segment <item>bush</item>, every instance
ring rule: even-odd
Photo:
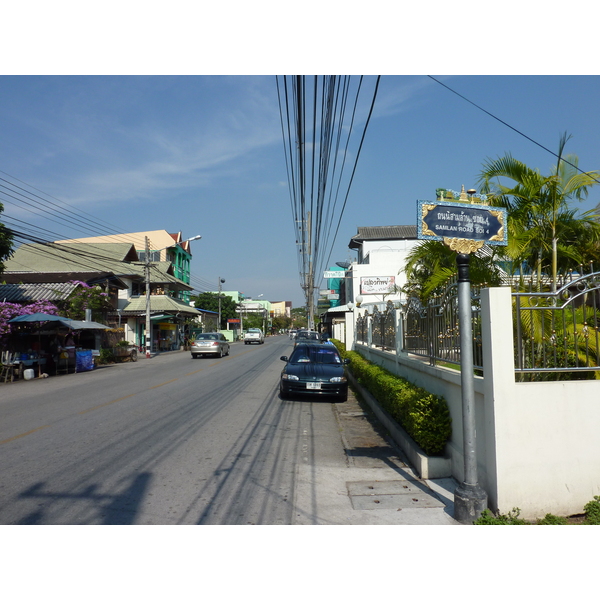
[[[538,525],[567,525],[568,523],[566,518],[553,515],[548,512],[542,520],[538,519],[537,522]]]
[[[520,509],[514,507],[513,510],[509,511],[508,515],[501,514],[495,515],[488,509],[484,510],[479,518],[474,521],[474,525],[527,525],[528,523],[523,519],[519,518],[520,513]]]
[[[96,364],[107,364],[117,362],[113,351],[109,348],[101,348],[99,354],[98,358],[96,360]]]
[[[586,519],[586,524],[596,525],[600,525],[600,496],[594,496],[594,499],[586,504],[584,508],[584,511]]]
[[[411,438],[429,455],[440,455],[451,435],[451,418],[447,404],[443,398],[432,394],[391,373],[383,368],[369,362],[356,352],[346,351],[340,341],[332,340],[340,352],[342,357],[350,359],[349,369],[353,375],[378,401],[384,410],[405,429]]]

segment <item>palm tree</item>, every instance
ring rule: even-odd
[[[456,259],[457,253],[439,241],[429,240],[415,247],[409,252],[404,269],[407,277],[407,283],[401,290],[408,296],[417,296],[424,304],[430,296],[443,291],[456,275],[457,270]],[[476,286],[499,286],[501,282],[503,273],[497,260],[499,250],[491,247],[485,250],[481,250],[472,255],[470,263],[470,279],[472,284]]]
[[[600,240],[600,225],[594,218],[593,211],[579,215],[568,206],[569,200],[582,200],[586,198],[590,187],[599,183],[600,171],[581,172],[578,168],[578,158],[574,155],[562,156],[568,138],[565,132],[560,138],[556,164],[548,176],[544,176],[538,171],[513,158],[510,153],[496,160],[485,163],[479,181],[482,193],[489,195],[491,204],[506,208],[508,213],[509,243],[507,252],[517,264],[528,264],[536,270],[540,282],[545,257],[551,256],[552,276],[552,289],[556,291],[557,270],[560,256],[563,262],[577,267],[577,257],[582,253],[577,251],[578,240],[583,239],[594,244]],[[508,186],[502,183],[501,178],[510,180]]]

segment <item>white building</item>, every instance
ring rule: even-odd
[[[404,270],[409,252],[416,246],[423,242],[417,238],[417,226],[394,226],[358,227],[356,235],[351,238],[349,248],[358,251],[357,260],[351,263],[346,273],[346,298],[348,302],[357,303],[357,297],[365,305],[373,304],[383,306],[389,300],[395,302],[403,299],[400,290],[407,282]]]
[[[356,235],[351,238],[349,248],[357,251],[357,259],[349,264],[345,273],[344,282],[346,304],[332,308],[321,315],[324,328],[335,338],[348,341],[353,339],[354,327],[353,309],[357,305],[370,309],[376,306],[382,311],[387,301],[398,302],[405,300],[399,290],[408,282],[404,270],[408,255],[412,249],[423,242],[417,238],[417,225],[391,226],[358,227]]]

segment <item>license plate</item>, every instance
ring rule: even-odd
[[[307,389],[321,390],[321,382],[307,382]]]

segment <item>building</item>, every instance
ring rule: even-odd
[[[352,320],[345,319],[356,305],[383,309],[388,301],[397,303],[403,300],[401,289],[407,282],[404,270],[409,252],[421,243],[417,236],[417,227],[413,225],[400,225],[396,226],[382,226],[358,227],[356,235],[351,238],[349,248],[357,252],[357,260],[347,263],[339,263],[341,277],[334,280],[339,296],[345,302],[329,308],[321,314],[321,328],[337,339],[344,340],[353,335]]]
[[[99,286],[107,293],[112,309],[102,318],[107,325],[123,328],[125,339],[138,346],[144,346],[146,334],[146,278],[145,267],[132,243],[125,242],[115,243],[69,241],[63,240],[59,243],[22,244],[6,262],[3,278],[9,284],[53,284],[83,281],[88,285]],[[200,317],[200,312],[180,297],[193,288],[177,277],[171,261],[151,262],[148,284],[150,288],[149,306],[152,326],[153,351],[179,349],[191,321]],[[172,245],[177,243],[170,237]],[[59,290],[64,299],[65,293]]]
[[[394,302],[402,300],[401,288],[408,282],[404,270],[408,255],[412,249],[422,243],[417,237],[417,227],[412,225],[359,227],[356,235],[351,238],[348,248],[357,251],[357,260],[351,263],[346,272],[345,286],[347,300],[356,304],[358,296],[363,304],[377,304],[383,306],[389,300]]]
[[[139,262],[146,262],[146,238],[149,242],[150,256],[150,263],[170,263],[172,267],[172,274],[184,283],[190,285],[191,270],[190,266],[192,257],[191,246],[191,240],[183,240],[182,233],[169,233],[165,230],[150,231],[138,232],[115,235],[101,236],[56,241],[55,243],[62,244],[85,243],[93,244],[120,243],[128,243],[133,245],[138,255]],[[186,302],[190,302],[190,290],[179,290],[177,296]]]

